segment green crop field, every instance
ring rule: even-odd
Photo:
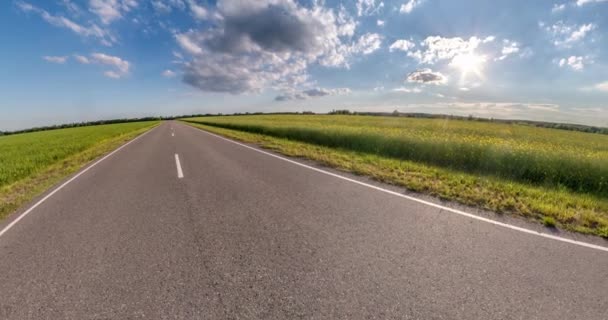
[[[239,138],[235,132],[247,132],[249,140],[260,142],[264,139],[258,136],[275,138],[270,145],[281,152],[290,143],[301,143],[316,147],[317,152],[350,152],[348,163],[339,163],[325,157],[323,162],[348,170],[366,174],[419,191],[501,212],[512,212],[542,221],[549,217],[557,220],[559,226],[581,232],[608,235],[608,135],[603,135],[501,123],[440,119],[423,119],[395,117],[323,115],[258,115],[191,118],[185,120],[201,124],[205,129],[220,130]],[[403,172],[392,176],[352,169],[357,157],[368,159],[368,165],[375,166],[378,172],[386,169],[377,164],[384,161],[401,168],[391,168]],[[428,179],[417,179],[414,184],[411,177],[429,174]],[[295,151],[295,155],[316,158],[321,156],[312,154],[304,155]],[[369,163],[369,156],[376,157],[376,163]]]
[[[4,136],[0,136],[0,219],[65,176],[77,170],[85,163],[109,151],[158,123],[157,121],[103,125],[53,130]]]

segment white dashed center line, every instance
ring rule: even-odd
[[[175,159],[177,170],[177,175],[180,179],[184,177],[180,161],[178,154],[175,154]]]

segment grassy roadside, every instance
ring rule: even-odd
[[[253,133],[215,127],[195,123],[185,122],[190,125],[245,142],[253,143],[289,156],[306,158],[317,161],[325,165],[356,174],[368,176],[380,181],[404,187],[410,190],[497,212],[518,215],[543,224],[581,233],[600,236],[608,238],[608,199],[592,195],[575,193],[564,188],[560,189],[532,186],[495,177],[475,175],[410,161],[398,160],[366,153],[326,147]]]
[[[66,177],[78,171],[91,161],[96,159],[103,155],[108,153],[125,143],[155,126],[160,123],[155,121],[149,123],[131,127],[127,130],[117,135],[100,140],[82,150],[69,155],[61,159],[54,160],[52,163],[46,164],[41,168],[16,181],[0,186],[0,220],[4,219],[11,213],[48,189]],[[78,130],[76,129],[62,129],[65,130]],[[38,152],[44,152],[44,149]]]

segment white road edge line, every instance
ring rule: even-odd
[[[155,129],[159,126],[152,128],[147,131],[124,144],[87,167],[59,186],[45,196],[25,211],[9,224],[4,228],[0,232],[0,238],[3,235],[15,225],[22,219],[49,198],[62,189],[67,185],[82,175],[101,162],[108,158],[128,145],[134,142]]]
[[[410,196],[386,189],[353,179],[324,170],[307,165],[287,158],[270,153],[236,141],[224,137],[187,124],[186,126],[207,134],[255,151],[311,170],[353,183],[386,193],[399,197],[430,206],[470,218],[517,231],[541,237],[568,243],[597,250],[608,252],[608,247],[588,243],[561,237],[520,227],[497,221],[472,214],[456,209],[448,207]]]
[[[177,170],[177,177],[181,179],[182,178],[184,177],[180,161],[179,156],[178,154],[175,154],[175,159]]]

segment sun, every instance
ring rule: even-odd
[[[455,56],[450,64],[451,65],[457,68],[461,71],[461,80],[464,81],[469,74],[473,74],[479,78],[483,78],[483,72],[482,74],[483,67],[486,61],[486,57],[484,56],[473,53],[466,53]]]

